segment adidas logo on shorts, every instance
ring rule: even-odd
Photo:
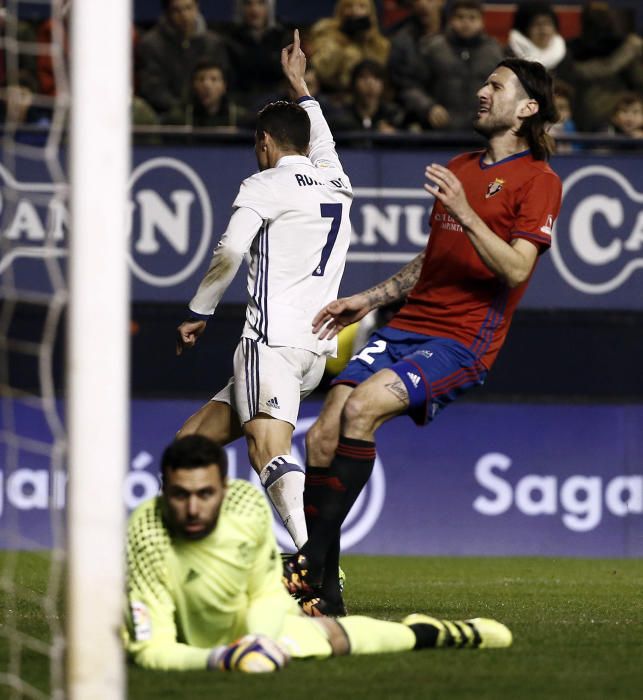
[[[420,381],[420,376],[416,374],[409,372],[407,372],[407,376],[410,380],[416,389]]]
[[[272,408],[279,409],[281,409],[280,408],[277,397],[273,397],[266,402],[266,405]]]

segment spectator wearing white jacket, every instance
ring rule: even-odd
[[[509,52],[516,57],[540,62],[550,71],[554,70],[564,58],[566,53],[566,42],[559,33],[558,19],[550,4],[543,2],[528,2],[519,4],[514,19],[514,25],[509,34],[508,42]]]

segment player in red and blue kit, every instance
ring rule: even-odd
[[[374,432],[387,420],[406,413],[420,426],[432,420],[440,410],[469,388],[483,383],[506,337],[515,308],[524,293],[539,255],[550,247],[552,228],[561,204],[561,181],[546,162],[554,147],[546,126],[556,121],[551,78],[541,64],[510,58],[499,64],[478,92],[479,108],[473,127],[487,139],[486,150],[457,156],[445,167],[435,164],[427,166],[425,190],[436,198],[430,220],[431,232],[426,249],[391,278],[369,290],[328,304],[318,314],[312,324],[321,337],[334,337],[341,329],[365,316],[370,310],[406,297],[406,303],[387,325],[373,334],[338,377],[328,395],[321,414],[307,435],[307,469],[305,499],[309,538],[306,544],[284,564],[284,581],[291,592],[308,599],[305,608],[314,614],[342,615],[344,607],[337,581],[340,527],[371,474],[375,457]]]

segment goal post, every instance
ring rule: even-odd
[[[81,700],[117,700],[125,697],[125,676],[122,646],[119,636],[123,604],[125,516],[123,486],[129,447],[129,280],[127,244],[128,186],[130,167],[130,123],[132,27],[131,0],[83,1],[71,5],[71,145],[70,172],[71,196],[67,378],[67,418],[69,442],[68,563],[68,642],[67,681],[69,698]]]

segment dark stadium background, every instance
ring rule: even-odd
[[[643,346],[643,311],[567,311],[543,309],[517,312],[507,341],[485,387],[471,395],[467,400],[635,400],[643,398],[643,373],[640,368],[639,360]],[[175,395],[201,397],[228,380],[232,355],[243,323],[244,306],[223,305],[210,325],[203,340],[187,361],[177,362],[173,354],[173,330],[184,317],[185,307],[169,304],[136,304],[133,309],[132,364],[132,390],[135,396]],[[278,15],[285,25],[309,25],[320,17],[332,15],[335,0],[278,0]],[[224,22],[232,16],[233,0],[201,0],[200,7],[207,20],[214,24]],[[160,0],[134,0],[136,21],[143,26],[154,22],[160,10]],[[628,0],[612,0],[610,6],[631,10],[633,3]],[[376,0],[381,13],[390,10],[395,3]],[[643,12],[639,11],[636,19],[639,31],[643,28]],[[495,2],[493,6],[515,4],[507,2]]]
[[[557,310],[542,308],[517,311],[510,334],[485,387],[467,396],[466,401],[502,400],[541,401],[546,400],[613,401],[617,402],[641,400],[643,396],[643,373],[639,367],[643,344],[643,310]],[[187,356],[177,360],[174,353],[174,331],[187,312],[184,304],[167,303],[133,303],[132,308],[131,389],[134,398],[153,397],[205,398],[228,379],[233,353],[243,324],[244,306],[222,303],[202,342]],[[307,26],[320,17],[331,14],[335,0],[278,0],[278,15],[285,25]],[[43,329],[44,316],[32,307],[25,306],[17,310],[16,321],[21,338],[39,339]],[[233,0],[200,0],[201,11],[213,27],[221,26],[232,17]],[[36,358],[15,357],[12,364],[16,385],[33,389],[37,383]],[[161,0],[134,0],[135,23],[142,31],[152,25],[161,11]],[[22,2],[19,13],[26,19],[35,20],[45,11],[40,3]],[[634,13],[632,0],[614,0],[610,4],[634,15],[639,32],[643,27],[643,12]],[[59,333],[55,353],[56,385],[63,393],[61,337]],[[250,133],[229,139],[231,147],[252,143]],[[377,3],[382,12],[390,11],[394,3],[381,0]],[[338,138],[342,150],[352,147]],[[489,6],[497,9],[506,3],[499,2]],[[162,151],[163,146],[154,146],[154,152]],[[431,148],[439,146],[433,138]],[[418,148],[411,143],[407,148]]]

